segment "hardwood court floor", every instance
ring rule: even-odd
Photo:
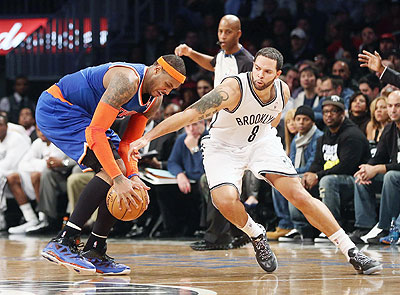
[[[226,251],[195,252],[188,247],[189,242],[144,240],[140,241],[126,239],[110,240],[108,253],[120,262],[131,266],[132,272],[129,276],[107,277],[98,275],[86,276],[73,273],[64,268],[46,261],[38,255],[50,237],[2,236],[0,242],[0,294],[16,295],[41,294],[175,294],[179,295],[210,294],[230,294],[234,295],[265,294],[400,294],[400,247],[364,247],[367,253],[383,262],[384,268],[381,274],[368,276],[357,275],[351,265],[345,262],[344,258],[332,244],[314,245],[307,245],[271,242],[272,247],[278,258],[279,269],[271,275],[263,272],[256,263],[252,247],[248,244],[245,248]]]

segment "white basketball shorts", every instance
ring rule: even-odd
[[[297,173],[290,159],[286,154],[283,148],[280,138],[276,136],[276,132],[271,131],[268,135],[256,142],[239,147],[235,146],[230,146],[226,143],[218,141],[207,136],[202,139],[202,147],[204,159],[203,163],[205,170],[210,190],[212,190],[223,185],[234,185],[241,194],[242,178],[245,170],[249,170],[259,179],[265,180],[263,175],[268,174],[275,174],[292,177],[296,177]]]

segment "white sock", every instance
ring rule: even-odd
[[[26,221],[27,222],[38,220],[38,219],[33,209],[32,208],[31,204],[29,202],[19,206],[20,210],[21,210]]]
[[[240,229],[244,232],[251,238],[257,237],[262,234],[263,234],[263,228],[261,227],[256,223],[254,221],[247,213],[248,219],[244,227],[242,228],[238,228]]]
[[[341,251],[346,257],[347,261],[351,260],[350,259],[348,255],[348,250],[356,247],[349,237],[344,231],[342,228],[335,233],[328,237]]]
[[[39,221],[43,222],[47,222],[48,221],[47,218],[46,214],[42,212],[39,211],[38,213],[39,219]]]

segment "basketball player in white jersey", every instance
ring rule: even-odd
[[[211,192],[213,203],[226,218],[244,232],[251,238],[259,265],[267,272],[273,272],[278,266],[277,260],[268,243],[264,227],[255,223],[247,213],[239,199],[242,177],[245,170],[249,169],[260,179],[268,181],[289,201],[303,213],[311,224],[329,237],[332,242],[339,247],[348,260],[359,273],[370,274],[382,270],[382,265],[359,251],[344,231],[340,227],[327,207],[320,201],[309,194],[302,186],[295,170],[285,152],[274,128],[280,120],[280,114],[290,96],[288,85],[279,79],[283,62],[283,58],[280,52],[273,48],[268,47],[259,50],[255,57],[252,71],[224,79],[220,85],[185,110],[166,119],[145,135],[130,145],[129,155],[138,158],[138,150],[152,140],[167,133],[172,132],[192,123],[213,115],[208,137],[204,138],[202,142],[205,169]]]

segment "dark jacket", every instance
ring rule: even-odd
[[[398,151],[399,153],[398,144],[398,139],[400,130],[399,130],[394,122],[392,122],[385,127],[380,138],[375,155],[373,158],[368,161],[368,164],[374,165],[381,164],[385,164],[387,171],[391,170],[395,170],[400,171],[400,163],[398,163]]]
[[[369,160],[370,156],[369,144],[367,139],[360,129],[349,119],[345,118],[337,133],[333,134],[328,129],[324,132],[323,136],[318,139],[316,153],[314,161],[311,166],[309,171],[317,174],[319,179],[326,175],[339,174],[352,175],[359,169],[359,165],[365,163]]]
[[[383,74],[381,78],[382,81],[389,84],[393,85],[399,88],[400,88],[400,73],[388,67],[386,67],[386,69]]]

